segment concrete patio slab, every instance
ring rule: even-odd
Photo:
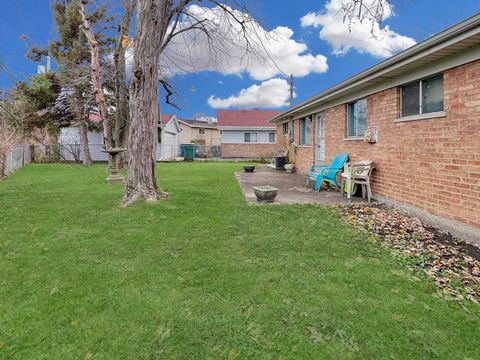
[[[347,197],[343,197],[339,191],[321,189],[318,193],[311,188],[305,188],[305,176],[297,173],[287,173],[284,171],[275,170],[265,165],[259,165],[254,173],[237,172],[235,175],[241,186],[247,201],[257,203],[253,188],[255,186],[264,186],[269,185],[279,189],[278,194],[275,200],[274,204],[321,204],[332,205],[340,203],[348,203]],[[353,197],[350,202],[361,202],[364,200],[358,197]]]

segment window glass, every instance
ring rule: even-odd
[[[285,135],[289,133],[289,123],[287,122],[288,123],[283,123],[283,134]]]
[[[408,84],[401,87],[401,117],[430,113],[433,112],[444,111],[444,98],[443,75],[442,73],[441,75],[418,81],[414,83]]]
[[[318,116],[318,135],[320,138],[324,138],[325,136],[325,119],[323,115],[323,114],[319,115]]]
[[[257,142],[257,133],[244,133],[244,142],[248,142],[253,143]]]
[[[205,129],[203,128],[199,128],[198,130],[199,134],[205,134]]]
[[[420,113],[420,92],[419,81],[414,83],[402,86],[402,107],[401,112],[402,116],[406,116],[417,115]]]
[[[275,143],[276,141],[276,134],[275,132],[271,132],[267,135],[269,135],[269,142],[271,143]]]
[[[362,99],[352,103],[348,104],[347,111],[347,137],[360,137],[364,136],[367,123],[367,104],[366,99]]]
[[[367,125],[367,103],[366,99],[362,99],[357,102],[357,132],[356,136],[364,136]]]
[[[157,129],[157,139],[158,143],[161,143],[162,141],[162,130],[159,126]]]
[[[311,143],[311,119],[309,118],[305,118],[301,120],[300,139],[300,143],[304,145],[310,145]]]
[[[440,111],[443,111],[444,106],[443,103],[444,98],[443,85],[443,76],[438,76],[433,78],[424,80],[422,82],[422,113],[428,113]]]

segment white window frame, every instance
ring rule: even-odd
[[[311,116],[307,116],[300,119],[299,128],[299,133],[300,131],[299,138],[299,144],[303,146],[312,146],[312,138],[313,126],[313,121]],[[310,123],[310,136],[308,137],[303,138],[305,134],[303,133],[306,132],[302,130],[302,124],[306,124],[307,119]]]
[[[276,132],[268,132],[268,142],[271,143],[276,143]],[[274,138],[273,141],[270,141],[270,136],[272,133]]]
[[[258,133],[256,132],[244,132],[243,135],[243,142],[246,143],[258,143]],[[251,141],[251,135],[254,134],[255,134],[255,141]],[[249,141],[246,141],[246,137],[245,139],[246,134],[249,134]]]
[[[365,102],[365,110],[366,114],[365,123],[365,131],[368,126],[368,102],[366,98],[367,97],[363,97],[358,99],[354,101],[352,101],[346,104],[346,113],[347,117],[346,126],[346,138],[349,139],[362,139],[364,138],[364,134],[362,135],[358,135],[358,125],[359,123],[357,118],[355,122],[356,127],[356,131],[357,130],[355,135],[350,135],[350,120],[349,118],[350,114],[349,107],[354,104],[360,101],[364,100]]]
[[[438,74],[426,77],[419,80],[412,81],[404,84],[400,85],[400,118],[404,118],[417,117],[428,114],[433,114],[445,111],[445,93],[443,92],[443,110],[435,112],[431,112],[425,113],[423,111],[423,81],[432,79],[437,77],[442,76],[442,80],[444,80],[444,72]],[[403,113],[403,94],[402,89],[403,87],[415,83],[419,84],[419,114],[408,115],[404,116]],[[443,89],[444,91],[444,82],[443,84]]]
[[[204,135],[205,133],[205,128],[198,128],[198,134],[200,135]]]

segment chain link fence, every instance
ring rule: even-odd
[[[5,159],[5,164],[1,164],[0,165],[1,168],[4,165],[4,175],[10,174],[19,169],[32,162],[32,152],[30,145],[17,145],[8,151],[7,155]]]
[[[80,144],[52,144],[46,145],[40,144],[32,145],[24,144],[13,147],[8,153],[5,160],[4,169],[4,175],[8,175],[30,163],[52,163],[71,162],[78,163],[82,161],[82,154]],[[177,160],[183,157],[182,151],[180,145],[166,145],[158,144],[156,150],[156,157],[158,161],[166,161]],[[196,145],[195,158],[202,159],[217,159],[221,158],[221,146],[212,146]],[[89,147],[92,159],[94,161],[102,162],[107,161],[107,154],[102,152],[104,144],[90,144]]]

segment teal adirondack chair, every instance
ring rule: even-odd
[[[315,191],[319,191],[323,181],[331,183],[338,189],[340,186],[337,181],[336,177],[338,172],[342,170],[349,157],[347,153],[338,153],[335,157],[331,165],[329,166],[316,165],[312,165],[309,173],[306,180],[306,188],[310,181],[315,181]]]

